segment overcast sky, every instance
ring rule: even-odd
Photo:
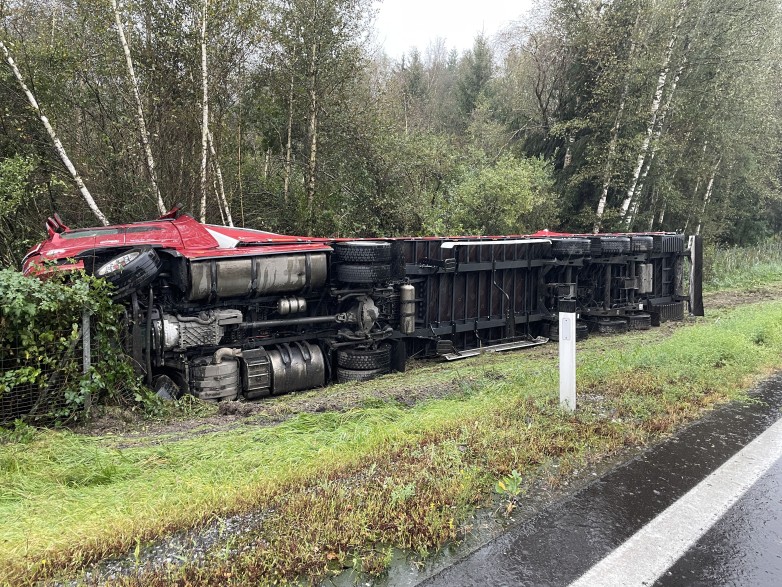
[[[417,47],[423,52],[431,41],[439,37],[445,38],[447,48],[455,48],[460,51],[471,47],[475,36],[482,31],[489,37],[518,17],[531,5],[532,0],[383,0],[376,20],[377,40],[390,58],[398,58],[412,47]]]

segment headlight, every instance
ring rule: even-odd
[[[138,251],[131,251],[131,252],[118,256],[103,265],[95,272],[98,277],[104,277],[108,275],[122,270],[137,257],[139,256],[140,252]]]

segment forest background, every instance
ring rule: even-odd
[[[18,266],[25,249],[41,239],[44,219],[56,210],[71,227],[148,219],[179,202],[197,218],[284,233],[348,236],[440,234],[519,234],[544,228],[569,231],[676,230],[702,234],[713,243],[747,245],[763,240],[782,228],[780,137],[782,129],[782,6],[775,0],[541,0],[531,12],[492,38],[477,36],[471,49],[458,54],[441,40],[392,60],[373,42],[376,2],[369,0],[0,0],[0,185],[0,265]],[[75,181],[40,117],[44,116],[79,175]]]

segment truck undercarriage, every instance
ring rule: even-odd
[[[402,371],[408,357],[438,357],[454,360],[485,352],[521,348],[557,339],[558,304],[575,301],[579,317],[578,334],[646,329],[663,321],[683,319],[685,309],[703,315],[700,287],[702,259],[700,239],[669,233],[581,235],[541,232],[529,236],[396,238],[367,240],[313,239],[201,224],[175,210],[158,220],[116,227],[70,230],[55,216],[47,222],[49,239],[32,250],[24,260],[25,273],[40,272],[42,260],[56,261],[58,270],[83,269],[116,285],[115,298],[125,306],[126,350],[148,382],[162,397],[189,393],[206,400],[253,399],[340,382],[365,380],[393,370]]]

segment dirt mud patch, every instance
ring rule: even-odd
[[[407,407],[412,407],[423,401],[453,396],[461,392],[464,386],[470,384],[471,378],[457,378],[450,381],[416,384],[404,380],[404,373],[380,380],[356,385],[344,384],[255,401],[226,401],[215,404],[203,404],[197,400],[189,400],[198,413],[188,417],[182,417],[167,421],[151,421],[140,414],[120,408],[106,407],[99,408],[90,422],[73,430],[78,433],[96,436],[117,436],[123,448],[169,442],[212,433],[225,431],[244,426],[267,426],[281,423],[299,414],[333,412],[346,412],[380,403],[394,403]],[[499,372],[494,377],[503,377]]]

